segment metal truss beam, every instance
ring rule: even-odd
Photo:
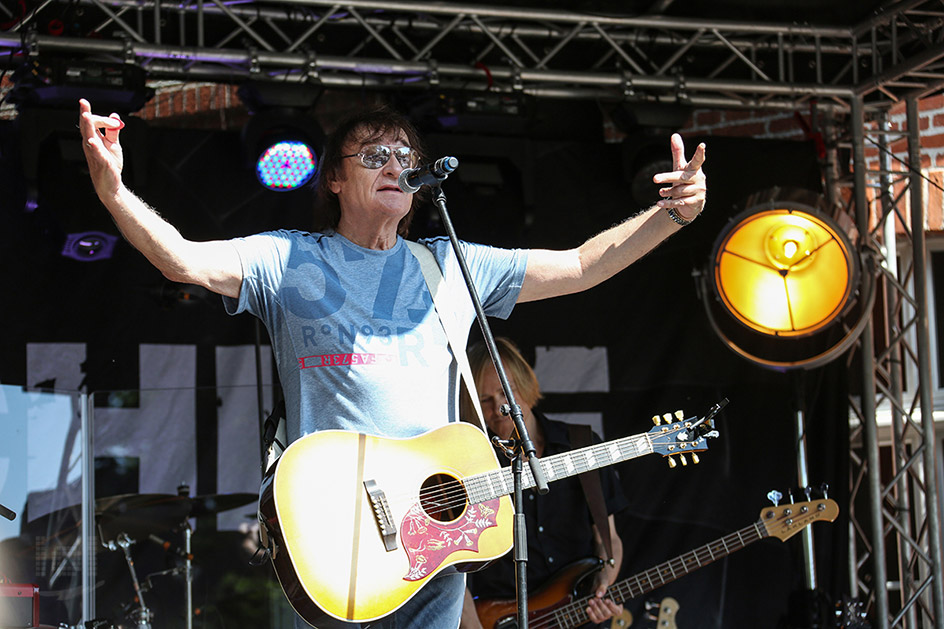
[[[824,106],[848,110],[851,97],[860,95],[867,109],[886,107],[912,92],[933,89],[944,79],[944,17],[939,0],[910,0],[892,3],[867,22],[841,27],[675,18],[659,15],[620,17],[572,12],[457,3],[391,2],[376,0],[289,0],[230,3],[219,0],[78,0],[66,4],[45,0],[25,15],[17,15],[18,0],[0,0],[0,17],[9,16],[0,35],[0,50],[8,50],[7,64],[15,64],[25,56],[67,55],[72,58],[141,65],[152,78],[192,81],[240,82],[250,78],[286,81],[318,81],[328,86],[400,90],[448,90],[618,101],[650,100],[678,102],[700,107],[795,109],[814,99]],[[52,23],[61,25],[61,35],[44,34]]]
[[[933,414],[924,229],[925,208],[923,199],[917,98],[908,98],[900,132],[892,129],[885,111],[867,122],[860,98],[853,101],[852,129],[856,216],[861,248],[882,253],[876,279],[884,298],[884,312],[877,325],[873,319],[862,336],[859,353],[862,363],[861,394],[851,399],[853,419],[851,443],[850,506],[850,579],[853,595],[870,603],[872,627],[944,627],[944,594],[941,571],[941,537]],[[869,171],[864,158],[866,146],[879,149],[879,167]],[[902,156],[891,153],[892,140],[907,140],[907,153]],[[891,455],[881,456],[881,448],[887,448]]]

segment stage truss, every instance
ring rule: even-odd
[[[0,51],[8,51],[7,65],[16,65],[24,56],[62,55],[77,63],[83,60],[144,66],[149,77],[190,81],[240,82],[252,77],[290,82],[311,81],[330,87],[393,90],[452,90],[600,100],[679,102],[707,108],[767,108],[792,110],[812,99],[848,111],[851,98],[859,95],[869,109],[886,107],[914,91],[934,91],[944,77],[942,70],[944,20],[940,1],[914,0],[892,3],[861,24],[839,27],[676,18],[658,14],[629,17],[454,3],[306,0],[225,2],[209,0],[170,3],[157,0],[78,0],[67,3],[0,0]]]

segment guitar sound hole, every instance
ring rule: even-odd
[[[454,477],[444,474],[436,474],[427,478],[422,485],[420,493],[420,504],[427,515],[436,520],[443,522],[448,522],[458,519],[464,511],[467,503],[467,496],[461,483]]]

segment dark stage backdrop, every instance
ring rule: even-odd
[[[802,374],[778,373],[751,365],[725,348],[708,325],[691,272],[705,265],[717,234],[750,194],[776,185],[819,189],[819,173],[812,144],[707,137],[709,196],[705,214],[631,269],[586,294],[519,306],[508,321],[492,321],[494,332],[514,338],[529,355],[544,346],[606,347],[610,380],[608,393],[551,394],[542,402],[545,412],[602,412],[607,439],[648,431],[652,415],[682,409],[689,415],[700,415],[725,396],[731,402],[718,419],[720,435],[698,465],[671,469],[656,455],[621,465],[619,472],[631,506],[618,517],[625,548],[624,578],[753,523],[766,503],[766,492],[796,485],[795,410],[800,403],[807,412],[811,480],[828,483],[842,508],[846,482],[846,374],[844,362]],[[93,228],[117,234],[93,195],[71,121],[60,135],[42,138],[37,179],[39,208],[24,212],[30,166],[21,160],[21,138],[14,123],[0,125],[0,238],[7,297],[1,310],[0,383],[28,385],[26,343],[86,343],[85,384],[88,391],[137,387],[140,344],[189,344],[197,346],[196,385],[214,385],[213,347],[254,343],[256,330],[251,316],[226,317],[218,297],[172,285],[122,241],[109,261],[80,262],[60,256],[64,234]],[[574,246],[639,209],[629,183],[640,161],[637,149],[590,139],[550,139],[547,131],[530,137],[436,132],[428,137],[432,155],[458,155],[461,169],[444,186],[455,226],[461,238],[495,245],[556,248]],[[190,239],[228,238],[275,227],[308,228],[311,191],[275,194],[261,190],[242,159],[238,133],[150,128],[132,123],[123,133],[128,152],[127,181]],[[806,626],[786,619],[791,595],[803,588],[800,536],[788,541],[764,540],[651,593],[651,601],[672,595],[680,602],[679,628]],[[847,527],[842,518],[835,523],[815,525],[819,579],[827,600],[842,595]],[[216,491],[215,455],[198,446],[198,493]],[[215,444],[214,404],[202,405],[197,418],[197,444]],[[415,236],[443,233],[433,210],[418,214]],[[644,626],[642,600],[630,604],[637,626]],[[203,586],[206,599],[220,594],[211,586]],[[699,138],[685,138],[689,155]]]

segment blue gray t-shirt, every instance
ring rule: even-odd
[[[231,314],[247,311],[263,319],[272,340],[287,409],[287,437],[289,441],[317,430],[342,429],[392,437],[413,437],[457,418],[458,378],[452,354],[419,264],[401,237],[391,249],[381,251],[363,248],[335,233],[312,233],[284,230],[232,240],[242,264],[243,278],[239,299],[224,298],[225,309]],[[489,316],[508,317],[517,299],[526,269],[527,252],[460,243],[485,311]],[[474,322],[474,311],[448,238],[436,238],[422,241],[434,254],[451,293],[459,293],[457,318],[463,332]]]

